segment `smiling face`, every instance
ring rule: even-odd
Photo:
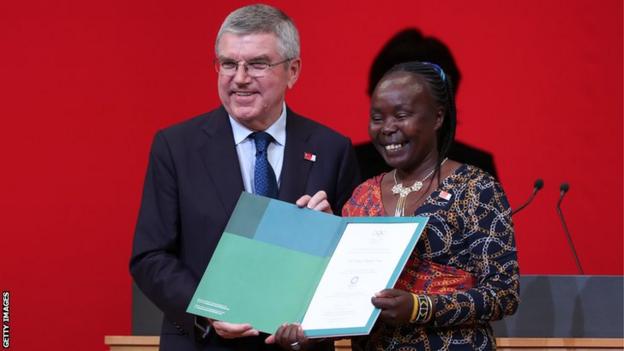
[[[388,165],[408,173],[413,171],[422,165],[428,167],[436,162],[438,153],[437,148],[437,130],[442,126],[444,111],[435,101],[424,78],[417,74],[398,71],[385,76],[378,84],[371,98],[369,134],[373,143]]]
[[[274,122],[280,115],[285,95],[287,89],[293,87],[298,77],[301,62],[299,58],[293,58],[291,61],[268,68],[266,72],[262,77],[256,78],[249,76],[241,64],[233,77],[219,74],[218,83],[219,97],[227,112],[240,123],[253,130],[264,130]],[[277,37],[271,33],[258,33],[239,35],[231,33],[224,33],[221,37],[217,46],[218,61],[226,61],[263,62],[272,64],[288,59],[279,54]]]

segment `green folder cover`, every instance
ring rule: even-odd
[[[340,257],[333,257],[336,252],[345,252],[351,244],[339,245],[345,231],[349,228],[351,243],[361,227],[348,227],[352,224],[410,224],[408,236],[401,242],[400,257],[394,257],[387,279],[375,286],[367,297],[371,310],[364,322],[354,325],[328,321],[315,317],[311,328],[306,329],[306,323],[302,324],[308,337],[320,337],[368,334],[380,312],[369,303],[374,292],[394,286],[427,221],[428,217],[340,217],[304,208],[285,202],[243,192],[229,221],[205,272],[187,308],[188,313],[233,323],[249,323],[258,330],[267,333],[274,333],[282,323],[302,323],[328,265],[340,267]],[[339,280],[342,274],[351,274],[349,283],[345,285],[345,293],[363,286],[359,279],[367,274],[338,272]],[[336,286],[328,279],[324,290],[336,288],[341,292],[342,287]],[[363,258],[376,257],[374,253],[364,253]],[[357,264],[348,268],[357,272]],[[316,301],[323,305],[323,299],[317,297]],[[378,230],[379,234],[387,235],[382,230]],[[354,259],[349,258],[350,266]]]

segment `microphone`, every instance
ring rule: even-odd
[[[534,185],[533,191],[530,196],[526,202],[516,209],[512,211],[511,215],[513,216],[514,215],[518,212],[523,209],[531,203],[533,199],[536,195],[538,191],[542,189],[544,183],[542,179],[539,178],[535,180]]]
[[[578,270],[581,275],[584,275],[584,273],[578,256],[573,242],[567,226],[560,206],[563,199],[565,195],[569,190],[570,187],[568,183],[565,182],[560,185],[560,195],[559,199],[557,203],[557,212],[558,214],[567,239],[568,240],[568,244],[573,254],[576,264]]]

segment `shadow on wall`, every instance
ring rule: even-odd
[[[376,85],[382,77],[390,68],[399,63],[416,60],[435,63],[442,67],[451,80],[456,93],[461,81],[461,74],[449,49],[443,42],[433,37],[424,37],[417,28],[409,28],[398,33],[388,41],[374,60],[371,67],[367,92],[370,98]],[[448,157],[457,161],[474,165],[486,171],[497,179],[497,175],[492,154],[463,143],[456,141],[450,150]],[[392,170],[375,149],[371,142],[354,145],[361,171],[362,179],[367,179],[383,172]]]

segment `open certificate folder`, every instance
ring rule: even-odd
[[[301,323],[308,338],[368,334],[380,313],[370,301],[374,293],[394,286],[428,219],[423,217],[340,217],[308,209],[302,209],[292,204],[243,192],[187,310],[189,313],[234,323],[249,323],[258,330],[267,333],[274,333],[282,323]]]

